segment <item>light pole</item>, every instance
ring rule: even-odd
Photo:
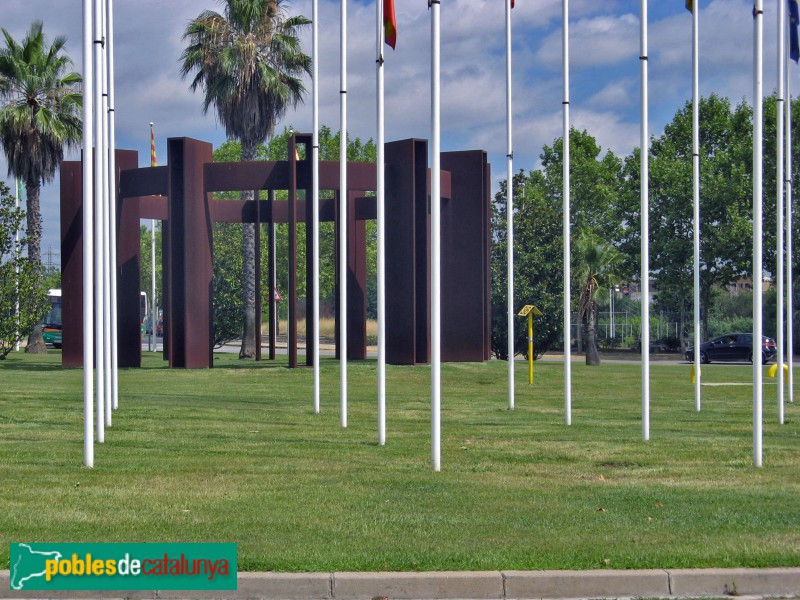
[[[613,347],[614,331],[614,288],[612,285],[609,289],[609,296],[610,302],[609,306],[610,312],[610,325],[612,345]]]

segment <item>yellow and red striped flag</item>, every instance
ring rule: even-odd
[[[155,167],[158,166],[156,154],[156,148],[155,143],[153,123],[151,121],[150,125],[151,131],[151,167]]]
[[[396,45],[397,31],[397,27],[394,3],[394,0],[384,0],[384,15],[385,37],[385,43],[395,49]]]

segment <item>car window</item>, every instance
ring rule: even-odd
[[[748,335],[740,335],[738,341],[739,344],[744,345],[752,345],[752,341],[753,339],[751,334],[746,334]]]
[[[730,335],[726,335],[728,336],[722,336],[718,339],[718,343],[721,344],[725,345],[735,343],[738,337]]]

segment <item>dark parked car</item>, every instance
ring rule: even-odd
[[[707,363],[714,361],[725,361],[746,360],[752,363],[752,355],[753,337],[751,333],[731,333],[713,339],[700,345],[700,362]],[[777,347],[774,339],[762,335],[762,348],[763,364],[776,357]],[[685,354],[686,361],[694,362],[694,348],[689,348]]]

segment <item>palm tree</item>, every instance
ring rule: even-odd
[[[615,279],[616,268],[621,263],[622,255],[612,245],[590,234],[583,234],[578,237],[575,246],[575,256],[577,264],[576,272],[578,276],[581,292],[579,303],[579,316],[584,322],[587,340],[586,347],[586,365],[598,366],[600,361],[596,337],[596,323],[598,307],[596,296],[599,288],[604,287]]]
[[[287,0],[223,0],[224,14],[206,10],[189,23],[183,36],[189,45],[182,54],[182,77],[195,73],[190,87],[194,91],[201,87],[204,92],[203,110],[205,114],[213,104],[219,121],[225,126],[227,137],[241,140],[243,161],[256,160],[256,147],[273,134],[276,123],[283,117],[287,109],[301,103],[305,90],[301,78],[304,73],[310,73],[310,57],[302,52],[298,36],[299,30],[311,22],[303,16],[287,17],[286,11]],[[253,358],[255,354],[255,232],[253,224],[245,224],[243,239],[243,289],[244,323],[240,358]],[[242,192],[243,200],[253,200],[253,191]]]
[[[27,220],[28,258],[38,276],[41,272],[41,252],[42,218],[40,206],[40,190],[42,184],[52,181],[66,148],[76,147],[82,138],[82,95],[80,90],[81,76],[70,70],[73,61],[63,52],[67,39],[59,35],[50,46],[42,31],[42,23],[37,21],[32,24],[22,43],[17,43],[5,29],[1,29],[6,48],[0,48],[0,140],[9,165],[8,174],[25,182],[27,197]],[[40,324],[36,325],[29,337],[26,351],[30,353],[46,352]]]

